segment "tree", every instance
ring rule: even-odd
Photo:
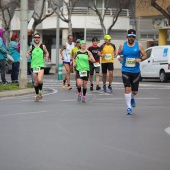
[[[34,20],[34,22],[32,27],[32,31],[34,32],[37,25],[38,25],[44,20],[48,17],[52,15],[54,12],[53,12],[48,15],[45,14],[45,6],[46,0],[35,0],[34,7],[34,12],[32,17]]]
[[[92,10],[98,15],[102,29],[103,29],[103,33],[104,35],[106,34],[110,34],[111,30],[117,21],[118,18],[121,13],[123,8],[127,8],[129,4],[129,0],[115,0],[114,2],[111,0],[104,0],[105,5],[105,9],[104,9],[103,13],[97,8],[97,4],[95,0],[91,0],[92,6],[90,5],[87,6]],[[113,11],[114,10],[112,9],[116,9],[116,13],[112,12],[112,19],[111,24],[107,30],[106,27],[104,23],[105,17],[107,13],[108,13],[110,9],[111,10]],[[115,5],[116,3],[116,7]],[[114,5],[114,8],[113,7]]]
[[[135,6],[141,10],[141,9],[145,9],[144,10],[149,8],[152,7],[161,13],[164,17],[168,19],[168,20],[170,24],[170,6],[168,0],[148,0],[150,1],[146,0],[137,0],[137,5]],[[168,3],[168,7],[167,5]]]
[[[154,8],[157,9],[159,12],[162,13],[168,20],[170,25],[170,5],[166,8],[166,10],[162,8],[160,5],[158,5],[158,3],[156,2],[156,0],[151,0],[151,6],[153,6]],[[166,10],[167,10],[167,11]]]
[[[0,10],[2,17],[2,26],[5,31],[6,46],[7,44],[8,46],[9,41],[10,31],[9,33],[12,18],[13,18],[15,10],[19,5],[20,4],[20,0],[0,0]]]
[[[67,23],[68,23],[68,29],[69,35],[72,35],[72,25],[71,18],[73,10],[76,4],[79,0],[65,0],[61,1],[57,0],[49,0],[51,7],[56,14],[58,15],[61,20]]]

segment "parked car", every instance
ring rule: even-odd
[[[6,62],[6,74],[10,74],[12,70],[12,63],[10,63]],[[0,72],[1,74],[1,70],[0,68]]]
[[[12,63],[10,63],[6,62],[6,74],[10,74],[12,70]]]
[[[142,79],[143,78],[159,78],[161,82],[166,82],[169,78],[170,80],[170,46],[153,46],[155,47],[151,47],[147,49],[146,48],[147,57],[145,60],[140,63],[141,75],[141,81]]]
[[[50,59],[48,62],[45,62],[44,72],[45,74],[49,74],[50,70],[52,66]]]

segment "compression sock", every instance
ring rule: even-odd
[[[39,93],[39,87],[34,85],[36,95],[40,94]]]
[[[86,94],[87,88],[83,88],[83,96],[87,95]]]
[[[80,94],[81,91],[81,87],[78,87],[77,89]]]
[[[43,91],[42,90],[43,83],[40,84],[39,82],[38,85],[39,90]]]
[[[124,94],[126,103],[128,108],[131,108],[131,92],[128,94]]]

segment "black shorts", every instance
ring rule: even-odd
[[[90,75],[93,75],[94,73],[94,69],[96,73],[99,73],[100,71],[100,67],[94,67],[94,65],[92,64],[90,64]]]
[[[45,67],[40,67],[40,70],[43,70],[44,68]],[[31,68],[32,73],[33,72],[33,68]]]
[[[122,72],[122,78],[124,85],[124,87],[131,87],[131,90],[134,91],[138,91],[139,84],[140,78],[140,73],[134,73],[126,72]]]
[[[113,71],[114,70],[114,66],[113,63],[103,63],[101,64],[102,68],[102,73],[105,74],[107,73],[107,69],[109,71]]]
[[[81,79],[87,81],[88,81],[89,75],[89,71],[87,71],[87,76],[83,77],[80,77],[79,71],[77,69],[76,73],[76,77],[77,79]]]

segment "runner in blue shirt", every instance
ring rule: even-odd
[[[146,53],[142,45],[136,41],[136,31],[133,29],[129,29],[131,30],[128,30],[127,38],[127,42],[125,42],[119,46],[117,57],[120,62],[122,62],[122,77],[125,89],[125,94],[124,94],[127,106],[126,114],[132,114],[132,110],[131,106],[134,107],[136,107],[136,103],[134,97],[138,92],[139,83],[140,77],[140,65],[139,63],[146,58]]]

